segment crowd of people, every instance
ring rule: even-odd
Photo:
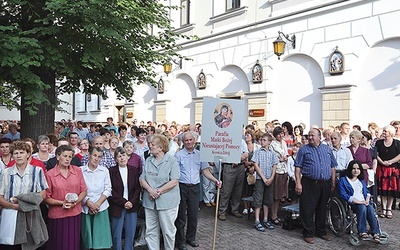
[[[215,162],[200,162],[201,124],[185,125],[165,121],[161,124],[139,122],[115,124],[111,116],[105,125],[71,120],[57,122],[53,133],[39,136],[36,140],[29,138],[20,138],[19,123],[1,123],[0,146],[0,205],[3,211],[15,211],[26,216],[33,210],[40,212],[37,223],[30,225],[38,228],[31,229],[16,227],[31,235],[22,239],[15,238],[14,245],[1,245],[2,249],[20,249],[26,247],[53,249],[133,249],[139,211],[144,210],[145,229],[144,234],[149,249],[160,249],[161,240],[165,249],[186,249],[186,245],[199,246],[196,237],[199,202],[202,198],[206,207],[216,206],[215,188],[221,188],[217,217],[224,222],[229,214],[239,218],[246,214],[255,212],[255,229],[261,232],[273,229],[283,221],[277,214],[282,204],[300,202],[300,217],[303,227],[303,239],[313,245],[315,236],[331,241],[325,227],[326,216],[325,207],[330,196],[335,192],[352,205],[361,221],[359,228],[360,237],[370,237],[379,242],[376,227],[373,235],[367,235],[364,219],[370,221],[370,209],[361,209],[361,205],[368,206],[371,195],[380,197],[380,217],[391,219],[400,193],[400,121],[395,121],[381,129],[374,123],[369,123],[366,131],[356,124],[352,128],[345,122],[335,127],[321,128],[312,125],[308,130],[304,124],[294,126],[289,122],[280,123],[276,120],[266,123],[264,127],[259,127],[257,121],[244,127],[241,149],[241,161],[237,163],[223,162],[221,169]],[[338,184],[343,188],[335,189],[337,175],[342,177]],[[242,202],[242,197],[253,197],[252,202]],[[22,209],[27,202],[33,206],[32,210]],[[33,198],[26,202],[26,194]],[[221,170],[221,181],[217,178]],[[362,196],[354,191],[363,192]]]

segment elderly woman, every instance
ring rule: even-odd
[[[363,136],[361,132],[357,130],[355,130],[350,133],[349,138],[350,136],[350,143],[351,145],[347,148],[349,148],[354,160],[356,160],[360,163],[361,163],[363,170],[364,181],[368,186],[368,174],[367,170],[372,168],[372,157],[370,152],[367,148],[360,146]]]
[[[125,224],[125,250],[132,250],[134,240],[137,221],[137,213],[139,209],[139,197],[141,189],[139,179],[138,169],[128,164],[129,157],[125,149],[119,146],[115,151],[114,156],[118,165],[109,169],[112,189],[112,194],[109,198],[112,229],[113,249],[118,250],[122,250],[122,232]]]
[[[49,206],[48,221],[49,240],[46,245],[46,250],[74,250],[79,249],[80,245],[81,214],[82,210],[81,202],[87,193],[87,187],[81,169],[70,164],[74,154],[74,150],[71,146],[63,145],[57,148],[56,153],[58,164],[46,173],[46,179],[50,188],[47,189],[45,203]]]
[[[80,152],[76,154],[77,157],[81,160],[82,160],[84,156],[88,154],[89,150],[89,140],[87,139],[79,139],[78,146],[78,147],[80,151]]]
[[[400,141],[394,140],[393,136],[395,135],[395,129],[392,125],[388,125],[383,128],[382,138],[385,138],[376,142],[378,165],[376,174],[377,176],[377,180],[378,194],[381,194],[382,212],[381,217],[385,217],[391,219],[393,216],[391,209],[393,204],[394,197],[398,195],[400,189],[398,179],[399,181],[399,175],[398,163],[400,159]]]
[[[50,139],[49,138],[47,135],[41,135],[38,137],[37,144],[38,152],[33,154],[32,157],[43,162],[44,165],[46,165],[48,160],[53,157],[55,156],[51,154],[50,154],[48,150],[49,146]]]
[[[288,150],[286,144],[284,140],[284,129],[278,126],[273,129],[273,135],[276,139],[271,142],[270,146],[275,153],[277,154],[279,161],[277,165],[276,172],[274,180],[274,189],[273,187],[274,195],[274,203],[271,210],[272,223],[276,225],[280,224],[281,220],[278,217],[278,212],[279,204],[281,200],[285,200],[288,196],[288,175],[287,170]]]
[[[91,147],[88,152],[89,156],[89,161],[87,165],[81,167],[88,190],[87,195],[82,202],[82,224],[81,231],[83,246],[88,249],[104,249],[111,248],[112,244],[109,215],[108,210],[109,204],[107,199],[111,194],[111,183],[108,169],[103,166],[98,166],[103,154],[103,149]]]
[[[29,159],[31,155],[31,148],[29,144],[21,141],[15,141],[11,148],[11,153],[16,163],[12,167],[4,169],[0,175],[0,205],[5,212],[7,209],[20,210],[20,205],[18,200],[21,195],[29,193],[31,197],[34,192],[38,199],[38,204],[44,197],[45,199],[46,190],[48,186],[42,169],[29,164]],[[20,249],[21,245],[10,246],[0,245],[0,249]],[[28,230],[28,228],[22,228],[17,226],[16,230],[24,230],[22,233],[26,234],[25,230]],[[32,228],[32,229],[39,233],[39,228]],[[47,233],[43,239],[43,241],[47,240]],[[44,225],[44,232],[46,229]],[[41,220],[43,218],[39,216]]]
[[[166,250],[173,250],[175,241],[176,228],[174,223],[177,217],[180,200],[180,195],[178,183],[180,175],[180,170],[175,158],[167,153],[169,150],[169,143],[168,139],[161,135],[154,135],[151,148],[151,156],[146,160],[146,164],[140,179],[142,185],[144,189],[142,205],[145,209],[146,225],[146,240],[149,249],[156,250],[160,250],[160,227],[162,232],[164,241],[164,246]]]

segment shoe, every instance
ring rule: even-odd
[[[209,203],[205,203],[206,208],[207,207],[211,207],[212,205]]]
[[[391,219],[393,218],[392,210],[391,209],[387,209],[386,212],[386,218]]]
[[[218,217],[221,221],[225,221],[226,219],[226,215],[225,214],[220,214]]]
[[[359,237],[360,239],[365,240],[370,238],[368,234],[364,232],[365,233],[360,234]]]
[[[215,202],[211,202],[211,205],[215,207],[216,205],[216,203]]]
[[[234,216],[238,218],[243,218],[243,215],[238,212],[236,212],[232,214],[234,215]]]
[[[374,234],[373,237],[372,241],[376,243],[380,243],[380,235],[378,234]]]
[[[251,215],[253,212],[254,214],[254,211],[251,207],[249,211]]]
[[[248,209],[244,209],[242,213],[243,215],[247,215],[248,213]]]
[[[324,236],[317,236],[320,238],[326,241],[332,241],[333,239],[333,238],[327,235],[322,235]]]
[[[385,218],[387,213],[386,214],[387,209],[382,209],[381,213],[379,215],[380,218]]]
[[[260,222],[256,222],[255,224],[255,228],[258,230],[256,231],[265,232],[265,229]]]
[[[306,242],[309,244],[314,244],[315,242],[313,238],[311,237],[305,237],[304,240]]]
[[[274,219],[272,219],[271,223],[272,221],[272,224],[276,225],[280,225],[281,224],[281,220],[278,218]]]
[[[267,221],[264,221],[263,223],[264,227],[265,227],[270,230],[276,229],[275,228],[272,224]]]
[[[187,249],[186,245],[181,245],[177,248],[180,250],[187,250]]]
[[[199,247],[199,243],[195,241],[186,241],[186,243],[193,247]]]

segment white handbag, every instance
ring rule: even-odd
[[[16,228],[16,224],[18,211],[14,209],[7,209],[3,208],[1,212],[0,233],[0,244],[9,245],[14,245],[15,234]]]

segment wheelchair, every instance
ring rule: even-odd
[[[349,240],[351,245],[356,246],[361,245],[362,241],[372,241],[373,238],[361,239],[357,231],[357,218],[356,214],[352,211],[351,207],[347,202],[342,199],[338,197],[331,197],[327,205],[327,222],[332,232],[338,237],[342,237],[346,232],[350,234]],[[379,244],[389,244],[389,235],[379,229],[380,231]],[[376,212],[376,205],[373,201],[371,204]],[[376,218],[377,216],[378,225],[379,227],[379,222],[377,214],[375,213]]]

